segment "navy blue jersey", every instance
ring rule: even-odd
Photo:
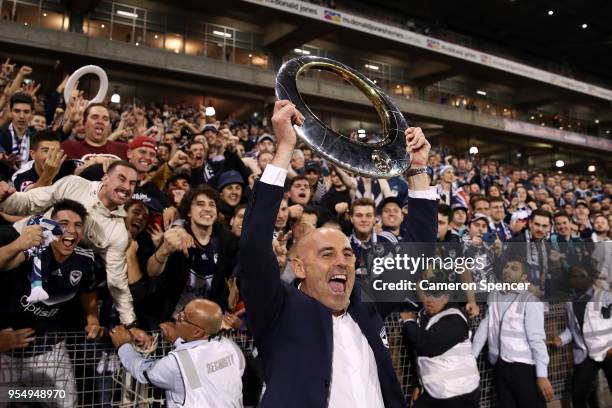
[[[38,181],[39,177],[34,168],[34,162],[32,159],[16,172],[13,175],[11,181],[15,188],[19,192],[23,192]],[[58,173],[52,181],[53,183],[62,178],[68,175],[72,175],[77,167],[82,163],[78,160],[65,160],[62,164]]]
[[[67,260],[60,264],[54,258],[51,247],[47,247],[42,254],[41,260],[43,275],[43,287],[50,297],[46,301],[35,303],[28,302],[27,298],[31,290],[31,280],[32,260],[28,259],[16,268],[0,273],[0,290],[2,301],[0,305],[0,328],[11,327],[15,329],[31,327],[40,335],[46,332],[65,331],[64,316],[71,312],[70,307],[74,298],[80,293],[87,292],[93,292],[95,284],[93,271],[94,257],[93,252],[89,249],[77,247],[73,253]],[[0,245],[5,246],[19,237],[18,233],[13,227],[2,227],[0,231]]]

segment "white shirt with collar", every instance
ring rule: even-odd
[[[339,316],[333,316],[333,348],[332,375],[329,399],[329,408],[359,407],[366,408],[385,408],[378,376],[377,365],[372,349],[360,328],[350,315],[346,312]]]

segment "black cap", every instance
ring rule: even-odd
[[[404,204],[395,196],[389,196],[383,200],[380,207],[382,213],[382,210],[386,205],[390,203],[394,203],[398,205],[401,209],[402,208]]]
[[[579,205],[583,205],[588,208],[589,206],[586,200],[582,199],[577,199],[575,205],[577,208]]]
[[[208,125],[205,125],[202,131],[202,133],[205,133],[207,131],[213,131],[214,133],[218,133],[219,131],[217,127],[215,125],[211,124],[206,124]]]
[[[321,172],[321,166],[319,162],[314,160],[307,161],[304,167],[304,173],[306,173],[313,170],[320,174]]]
[[[467,207],[464,205],[460,203],[455,203],[451,205],[451,209],[454,211],[459,210],[463,210],[466,212],[468,211]]]
[[[186,180],[190,185],[192,180],[190,174],[189,174],[185,172],[177,172],[171,176],[168,180],[166,184],[166,185],[170,185],[173,182],[180,179]]]

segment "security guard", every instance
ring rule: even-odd
[[[548,368],[549,358],[546,345],[546,336],[544,328],[544,305],[532,294],[527,291],[498,291],[489,293],[487,314],[480,324],[473,340],[473,355],[477,358],[484,346],[488,341],[489,361],[494,366],[497,397],[497,406],[501,408],[537,407],[544,408],[553,396],[553,388],[548,378]],[[528,268],[524,258],[514,255],[507,259],[502,272],[504,282],[509,283],[527,282]]]
[[[416,320],[412,312],[401,312],[404,340],[416,351],[419,381],[423,391],[417,388],[413,394],[413,400],[417,408],[436,407],[453,407],[478,408],[480,398],[479,385],[480,377],[476,361],[472,353],[471,334],[466,317],[460,310],[448,304],[448,293],[427,291],[424,298],[423,307]]]
[[[612,296],[610,292],[599,289],[594,289],[593,285],[598,275],[598,271],[594,268],[592,263],[585,260],[578,265],[572,267],[570,280],[574,295],[572,301],[566,303],[566,310],[568,318],[568,325],[563,332],[552,340],[552,346],[559,347],[573,342],[573,349],[574,363],[572,392],[573,408],[587,407],[590,396],[596,398],[596,387],[593,386],[600,368],[604,370],[608,384],[612,389],[612,320],[610,314],[612,303]]]
[[[159,360],[147,360],[130,346],[130,333],[122,326],[115,327],[111,332],[112,343],[119,349],[119,356],[124,367],[141,383],[148,383],[166,390],[167,407],[187,407],[201,408],[242,407],[242,384],[241,377],[244,371],[245,363],[243,354],[232,340],[216,335],[221,328],[223,315],[221,309],[216,303],[202,299],[195,299],[188,303],[184,309],[178,313],[175,324],[164,323],[160,325],[166,339],[174,343],[175,349],[167,356]]]

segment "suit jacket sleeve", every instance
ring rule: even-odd
[[[403,242],[436,242],[437,236],[437,201],[427,199],[410,197],[408,201],[408,213],[403,236]]]
[[[426,243],[428,242],[435,243],[437,238],[437,200],[409,197],[408,204],[408,214],[404,222],[405,227],[403,233],[403,242]],[[376,307],[381,316],[385,318],[390,314],[397,311],[401,308],[401,304],[393,302],[377,302]]]
[[[281,187],[257,181],[246,210],[242,231],[239,256],[241,291],[246,303],[251,329],[256,336],[260,336],[274,325],[283,307],[285,292],[281,282],[278,262],[272,248],[273,233],[277,214],[283,195],[283,188]]]

